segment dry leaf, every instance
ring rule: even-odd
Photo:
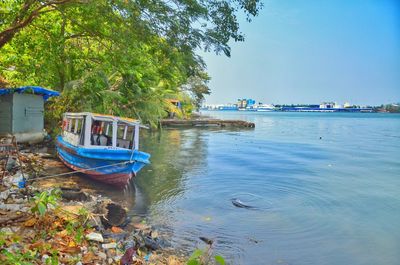
[[[62,226],[61,222],[57,221],[56,220],[53,224],[53,227],[57,228],[62,227]]]
[[[70,247],[76,247],[77,245],[74,241],[70,241],[67,246]]]
[[[64,230],[61,231],[56,234],[58,237],[63,237],[68,236],[68,231],[64,229]]]
[[[112,232],[115,233],[120,233],[124,232],[124,230],[118,227],[113,226],[111,229]]]
[[[142,230],[142,231],[149,230],[150,228],[150,226],[142,223],[135,223],[137,224],[133,224],[133,226],[135,229]]]
[[[81,205],[64,205],[63,208],[62,208],[64,212],[71,213],[77,215],[79,215],[80,210],[84,207]]]
[[[167,262],[168,265],[179,265],[184,264],[178,260],[180,259],[178,259],[174,256],[169,256]]]
[[[89,253],[84,254],[82,260],[83,263],[85,264],[90,263],[95,260],[95,255],[91,252],[87,252]]]
[[[61,251],[59,252],[70,253],[79,253],[81,252],[81,248],[76,246],[74,247],[70,247],[62,248],[58,249]]]
[[[36,218],[32,218],[24,222],[24,226],[26,227],[30,227],[34,226],[37,222],[37,219]]]
[[[34,243],[29,246],[29,248],[30,250],[39,248],[43,246],[44,244],[44,242],[42,241],[38,241]]]

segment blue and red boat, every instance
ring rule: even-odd
[[[82,113],[65,113],[63,118],[62,133],[57,138],[57,154],[61,161],[68,167],[75,171],[83,173],[93,179],[118,187],[125,187],[129,182],[149,161],[150,155],[139,150],[139,128],[144,127],[136,120],[107,115],[84,112]]]

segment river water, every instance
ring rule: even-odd
[[[308,113],[204,112],[204,114],[226,119],[242,119],[256,123],[256,129],[229,130],[193,128],[187,129],[164,129],[162,133],[155,133],[142,137],[141,148],[152,155],[152,164],[144,168],[135,179],[136,191],[124,196],[134,196],[133,212],[144,216],[162,232],[168,235],[173,246],[189,251],[204,245],[198,237],[202,236],[215,240],[214,253],[223,255],[230,264],[364,264],[400,264],[400,115],[393,114],[333,113]],[[231,199],[237,199],[256,208],[239,208],[232,205]]]

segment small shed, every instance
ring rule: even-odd
[[[34,143],[42,141],[46,134],[44,130],[44,102],[48,100],[50,97],[59,96],[59,92],[58,92],[35,86],[24,86],[26,87],[12,88],[4,88],[0,89],[0,135],[12,135],[16,136],[18,142],[22,143],[25,142]]]

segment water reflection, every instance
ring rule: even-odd
[[[397,227],[400,221],[400,197],[398,192],[400,185],[400,144],[398,140],[400,129],[400,116],[389,115],[385,118],[372,114],[363,115],[275,113],[233,114],[238,116],[224,118],[240,118],[257,123],[255,130],[250,130],[170,129],[155,133],[144,132],[141,138],[141,149],[151,154],[151,164],[143,169],[124,193],[96,184],[98,191],[123,202],[130,208],[132,215],[142,214],[163,234],[169,235],[172,245],[190,252],[201,242],[197,237],[204,236],[215,240],[215,251],[223,255],[232,264],[397,264],[399,259],[400,231]],[[256,206],[256,210],[237,208],[232,203],[231,198],[238,198],[243,202]]]
[[[146,205],[154,205],[160,202],[173,201],[175,196],[181,196],[185,190],[184,186],[188,171],[189,172],[206,166],[207,142],[204,140],[203,131],[194,129],[184,130],[166,129],[161,132],[156,132],[144,134],[141,139],[142,148],[152,155],[151,160],[151,164],[143,170],[136,179],[137,189],[141,189]]]

